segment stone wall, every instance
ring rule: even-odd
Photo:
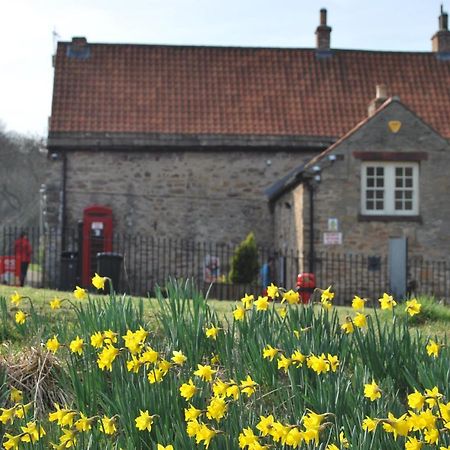
[[[258,245],[273,246],[274,225],[264,189],[312,154],[296,151],[269,152],[252,150],[238,151],[180,151],[150,151],[87,151],[67,152],[67,225],[72,228],[82,217],[83,209],[92,204],[99,204],[113,208],[115,231],[131,234],[135,233],[180,239],[234,243],[240,242],[250,231],[254,231]]]

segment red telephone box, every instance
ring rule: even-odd
[[[88,287],[96,270],[96,254],[102,252],[112,252],[112,234],[113,230],[112,223],[112,211],[110,208],[97,205],[93,205],[84,209],[83,216],[83,238],[82,261],[82,282],[83,286]]]

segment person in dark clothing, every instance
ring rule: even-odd
[[[15,252],[16,265],[20,265],[20,286],[24,286],[24,284],[29,264],[31,260],[32,248],[30,243],[25,232],[22,232],[19,237],[15,242],[14,248]]]

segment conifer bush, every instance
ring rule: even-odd
[[[230,281],[233,283],[237,283],[250,284],[255,281],[258,275],[259,268],[258,253],[254,235],[251,231],[247,236],[236,248],[232,259],[230,277]]]

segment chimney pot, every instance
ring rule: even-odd
[[[316,50],[319,52],[325,53],[329,52],[330,48],[330,37],[332,28],[327,25],[327,11],[324,7],[320,11],[320,24],[316,30]]]
[[[387,86],[384,84],[380,84],[376,85],[376,98],[386,100],[388,96],[387,95]]]
[[[320,11],[320,25],[327,25],[327,10],[324,8],[323,7]]]
[[[388,90],[386,85],[384,84],[377,84],[376,87],[376,96],[369,104],[368,109],[368,113],[369,117],[373,115],[382,104],[388,99],[388,95],[387,92]]]
[[[432,51],[439,54],[446,53],[450,53],[450,32],[448,29],[448,14],[443,10],[443,6],[441,4],[441,12],[439,18],[439,30],[433,35],[432,40]]]

